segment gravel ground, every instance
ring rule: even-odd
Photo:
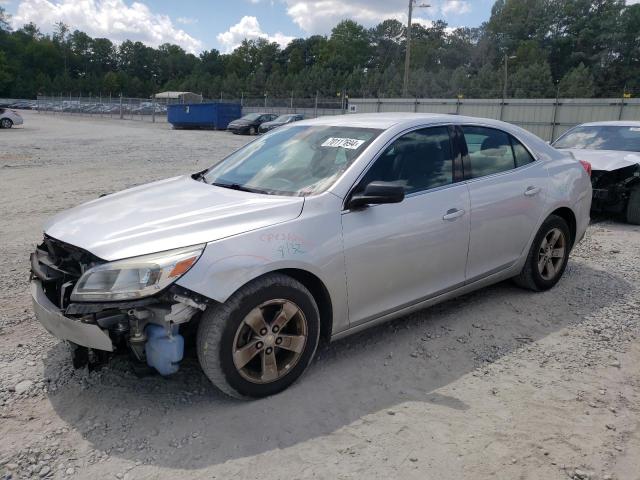
[[[32,317],[28,287],[28,255],[41,237],[41,224],[52,214],[105,193],[153,180],[204,168],[249,139],[220,132],[170,130],[166,124],[49,116],[26,112],[24,128],[0,131],[0,442],[0,478],[204,478],[451,479],[469,478],[594,479],[640,479],[640,261],[640,228],[607,221],[594,224],[573,253],[563,280],[551,291],[535,295],[504,282],[321,348],[317,359],[302,380],[280,395],[260,401],[240,402],[226,399],[208,384],[191,352],[178,374],[170,378],[134,376],[127,357],[116,358],[99,371],[72,370],[67,347],[46,333]]]

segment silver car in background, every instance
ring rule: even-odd
[[[337,339],[385,321],[511,277],[520,285],[538,292],[553,287],[563,274],[572,247],[583,237],[589,221],[591,190],[587,167],[520,128],[498,121],[457,116],[389,113],[318,118],[283,126],[249,143],[213,167],[196,174],[167,179],[109,195],[59,214],[46,224],[44,240],[31,257],[33,299],[37,318],[51,333],[78,346],[80,352],[128,350],[164,375],[176,372],[183,355],[184,337],[197,326],[197,353],[204,372],[219,389],[235,397],[261,397],[277,393],[295,381],[310,364],[320,339]]]
[[[11,128],[14,126],[18,126],[23,124],[23,120],[19,113],[14,110],[8,108],[0,107],[0,128],[7,129]]]

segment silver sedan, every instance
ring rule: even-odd
[[[415,114],[370,114],[320,118],[298,122],[263,135],[204,172],[154,182],[100,198],[60,214],[46,224],[44,241],[32,255],[32,290],[37,318],[51,333],[76,345],[79,358],[96,358],[86,350],[127,350],[166,376],[178,370],[184,347],[184,332],[197,325],[197,351],[203,371],[219,389],[235,397],[262,397],[282,391],[299,378],[311,362],[320,339],[334,339],[508,278],[531,290],[548,290],[560,280],[572,248],[582,237],[589,221],[591,186],[587,166],[518,127],[492,120],[456,116]]]
[[[23,120],[19,113],[13,110],[6,108],[0,107],[0,128],[7,129],[11,128],[14,126],[18,126],[23,124]]]

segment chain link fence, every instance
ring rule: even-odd
[[[421,98],[349,98],[345,95],[329,98],[316,96],[311,98],[256,96],[235,98],[222,95],[220,99],[204,99],[203,102],[227,102],[241,104],[243,115],[258,112],[282,114],[298,113],[308,118],[349,113],[396,112],[440,113],[499,119],[518,125],[547,140],[554,140],[570,127],[589,121],[625,120],[640,121],[640,98],[595,98],[577,99],[573,98],[515,99],[471,99],[463,98],[443,99]],[[33,109],[46,114],[102,117],[153,122],[166,122],[168,105],[181,102],[177,100],[150,99],[104,96],[85,96],[61,95],[39,96],[37,100],[0,100],[0,106]]]
[[[68,96],[60,95],[56,96],[38,96],[34,109],[42,113],[83,116],[82,115],[153,122],[160,121],[166,121],[167,107],[171,102],[159,99],[149,99],[105,96],[87,97],[67,95]]]
[[[154,122],[161,121],[166,121],[168,105],[175,103],[182,103],[178,100],[151,99],[105,96],[92,96],[86,97],[60,94],[48,96],[38,96],[37,101],[22,101],[22,106],[16,108],[30,108],[43,113],[80,116],[82,115]],[[311,98],[303,98],[291,97],[286,98],[265,96],[261,97],[251,97],[229,98],[222,95],[220,99],[203,99],[201,103],[236,103],[241,105],[243,115],[256,112],[282,114],[297,113],[309,118],[327,115],[337,115],[346,113],[348,105],[347,97],[323,98],[318,96]],[[23,105],[27,102],[28,106]]]

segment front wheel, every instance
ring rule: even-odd
[[[522,270],[519,275],[514,278],[515,283],[522,287],[537,291],[549,290],[561,279],[567,264],[571,245],[571,237],[569,227],[564,219],[555,215],[551,215],[543,223],[535,237]]]
[[[249,135],[253,135],[252,136],[256,134],[256,128],[252,126],[253,127],[250,127],[248,131]]]
[[[14,125],[13,124],[12,120],[8,119],[9,118],[5,118],[0,121],[0,127],[3,128],[9,129],[10,128]]]
[[[636,225],[640,225],[640,186],[636,186],[631,192],[627,205],[626,212],[626,219],[627,223]]]
[[[225,302],[206,311],[201,320],[198,332],[197,347],[199,360],[204,372],[214,385],[227,394],[234,397],[263,397],[275,394],[285,389],[301,376],[311,362],[319,341],[320,319],[317,305],[312,295],[301,283],[285,275],[271,274],[256,280],[243,287]]]

